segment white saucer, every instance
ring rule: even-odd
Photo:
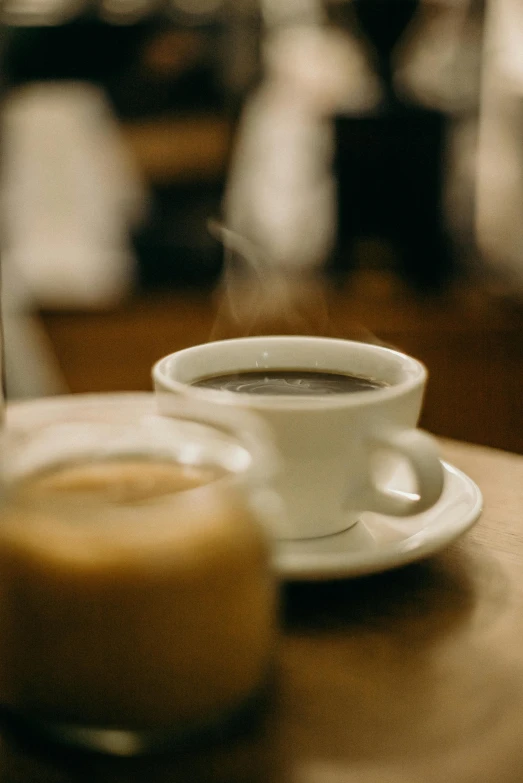
[[[445,476],[443,493],[438,502],[429,510],[413,517],[401,518],[366,512],[356,524],[349,529],[333,535],[305,540],[279,541],[276,548],[275,563],[277,572],[285,581],[339,579],[370,574],[398,567],[430,556],[448,545],[468,530],[478,519],[481,513],[483,500],[479,488],[466,474],[446,462],[442,462]]]

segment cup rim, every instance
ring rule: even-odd
[[[157,393],[171,392],[194,398],[202,401],[247,407],[256,410],[293,410],[305,411],[329,409],[342,409],[375,405],[384,401],[396,399],[426,383],[428,372],[426,366],[419,360],[401,351],[381,345],[339,338],[300,336],[272,336],[242,337],[197,344],[168,354],[157,361],[152,368],[152,377]],[[341,393],[329,396],[258,395],[192,386],[189,382],[179,381],[169,376],[169,366],[176,358],[224,344],[241,343],[259,344],[283,341],[289,345],[305,342],[334,343],[393,357],[409,369],[409,373],[405,379],[390,386],[373,390],[371,394],[367,391]]]
[[[255,484],[259,481],[271,481],[280,469],[279,455],[270,429],[258,416],[248,411],[229,412],[219,405],[209,405],[208,401],[185,398],[176,399],[169,392],[117,391],[106,393],[102,392],[56,395],[48,398],[21,400],[8,407],[7,426],[0,434],[0,447],[6,448],[10,440],[22,437],[35,430],[52,428],[60,424],[143,426],[150,426],[163,418],[179,420],[194,421],[215,430],[230,433],[251,456],[251,461],[248,467],[239,474]],[[126,419],[130,412],[134,415],[132,419]],[[103,421],[98,417],[103,414]],[[117,417],[123,415],[123,420]]]

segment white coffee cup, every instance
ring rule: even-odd
[[[233,339],[197,345],[166,356],[153,366],[154,389],[255,412],[271,426],[283,465],[276,486],[287,508],[274,533],[280,539],[314,538],[339,532],[351,526],[365,510],[400,517],[421,513],[436,503],[443,489],[443,473],[435,442],[429,435],[416,429],[428,373],[420,362],[400,352],[376,345],[337,339],[291,336],[270,336]],[[326,371],[367,377],[388,385],[369,390],[320,396],[257,395],[191,386],[201,378],[261,369],[291,369]],[[374,466],[375,459],[382,452],[391,452],[409,463],[417,483],[417,494],[384,487],[379,483]]]

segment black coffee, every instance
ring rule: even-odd
[[[322,396],[373,390],[384,388],[387,384],[370,378],[341,373],[303,370],[277,369],[279,370],[260,370],[231,373],[202,378],[193,382],[192,386],[251,394],[264,395]]]

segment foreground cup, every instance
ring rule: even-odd
[[[18,723],[58,741],[123,756],[223,737],[254,718],[271,676],[276,628],[276,591],[262,506],[270,505],[272,468],[277,458],[257,417],[169,396],[162,407],[169,418],[157,416],[155,394],[82,395],[25,403],[11,413],[9,428],[0,436],[0,632],[3,644],[0,659],[0,702]]]
[[[373,511],[396,516],[408,516],[423,512],[436,503],[442,491],[443,473],[434,440],[416,428],[427,377],[426,369],[420,362],[397,351],[379,346],[336,339],[292,336],[286,337],[272,336],[234,339],[198,345],[164,357],[153,367],[153,377],[156,390],[245,410],[256,411],[271,427],[284,465],[276,485],[288,512],[278,518],[275,533],[281,539],[313,538],[339,532],[353,525],[363,511]],[[387,384],[384,388],[327,396],[281,396],[249,394],[197,387],[191,384],[203,377],[259,369],[287,369],[326,371],[368,377]],[[376,475],[375,458],[383,451],[393,453],[409,463],[417,483],[417,494],[392,490],[380,485]]]

